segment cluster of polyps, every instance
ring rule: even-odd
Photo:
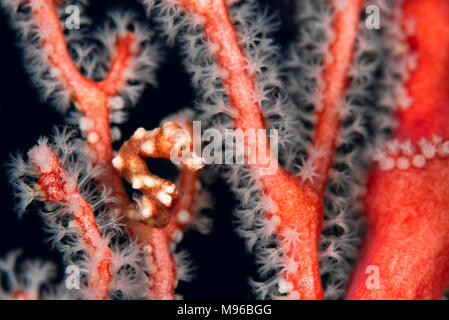
[[[410,167],[421,168],[425,166],[426,162],[431,160],[436,157],[445,158],[449,156],[449,141],[443,141],[443,138],[438,136],[433,136],[431,141],[421,137],[416,146],[410,140],[402,141],[395,139],[388,141],[383,149],[376,150],[373,155],[373,160],[379,163],[380,168],[386,171],[396,169],[408,170]]]

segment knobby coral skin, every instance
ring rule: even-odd
[[[410,105],[397,111],[399,124],[392,137],[387,143],[384,150],[380,150],[378,161],[370,175],[367,194],[364,198],[368,223],[368,232],[363,250],[354,273],[347,296],[350,299],[440,299],[449,284],[449,257],[447,249],[449,239],[447,232],[449,226],[447,181],[448,177],[447,155],[449,86],[446,67],[449,60],[448,52],[445,48],[449,48],[449,29],[447,25],[449,14],[449,4],[445,1],[405,1],[402,8],[405,19],[414,19],[414,31],[407,38],[409,50],[419,55],[416,63],[404,85],[411,99]],[[365,270],[370,266],[376,266],[381,277],[379,287],[368,291],[365,284],[367,277]],[[439,35],[435,38],[434,30],[439,30]]]
[[[238,200],[235,215],[238,221],[237,232],[246,240],[249,251],[254,253],[261,277],[250,282],[258,298],[293,299],[440,299],[449,283],[449,257],[447,253],[446,177],[449,142],[446,132],[447,77],[445,73],[447,45],[449,5],[442,0],[295,0],[297,35],[286,55],[272,39],[278,25],[277,17],[254,1],[196,0],[141,0],[149,17],[155,21],[155,33],[150,33],[128,13],[114,12],[106,23],[88,41],[86,16],[83,11],[82,30],[65,30],[62,23],[66,1],[40,0],[2,0],[5,8],[12,18],[12,26],[18,31],[31,77],[44,98],[64,113],[73,105],[77,110],[67,121],[80,126],[81,140],[73,137],[76,131],[56,131],[51,144],[44,138],[28,153],[29,162],[16,155],[9,172],[19,200],[17,207],[23,212],[33,200],[44,202],[43,218],[53,243],[64,255],[64,262],[82,270],[80,291],[54,289],[61,298],[106,299],[114,298],[175,299],[178,280],[191,280],[191,266],[185,251],[175,252],[186,228],[193,227],[206,234],[211,227],[199,212],[211,202],[200,181],[204,159],[194,153],[177,163],[178,177],[175,183],[157,176],[147,158],[172,159],[186,149],[192,150],[192,120],[201,120],[207,129],[205,136],[213,132],[225,136],[229,129],[244,135],[244,163],[224,152],[224,160],[235,160],[235,164],[222,164],[222,150],[213,149],[217,165]],[[147,83],[153,84],[161,53],[153,38],[162,35],[161,41],[180,44],[182,60],[196,93],[195,108],[164,119],[156,129],[140,127],[114,152],[113,141],[122,139],[120,129],[109,125],[125,121],[124,107],[136,103]],[[2,296],[13,300],[46,298],[39,289],[51,274],[50,267],[35,268],[36,278],[32,285],[19,280],[13,270],[15,254],[0,263],[0,270],[9,278]],[[368,4],[380,10],[381,30],[367,28]],[[356,258],[363,235],[361,212],[364,211],[368,228],[361,254]],[[130,198],[121,178],[127,181],[136,193]],[[234,149],[234,141],[224,138],[221,146]],[[374,287],[369,282],[373,268],[378,271]],[[248,132],[263,132],[257,144]],[[441,39],[433,36],[434,28],[441,30]]]

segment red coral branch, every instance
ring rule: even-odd
[[[179,189],[181,193],[175,205],[172,209],[172,216],[174,217],[166,228],[166,232],[169,234],[173,234],[178,229],[182,229],[190,225],[191,220],[195,218],[196,211],[192,208],[194,208],[198,193],[201,187],[199,180],[199,171],[193,171],[183,166],[180,170],[178,181],[179,181]]]
[[[365,198],[366,212],[369,227],[363,251],[354,273],[347,295],[348,299],[440,299],[449,284],[449,235],[449,201],[448,184],[449,172],[447,164],[449,131],[449,26],[447,22],[449,18],[449,2],[442,0],[431,0],[427,1],[407,0],[402,7],[406,22],[412,20],[415,24],[414,34],[407,39],[411,51],[418,53],[418,64],[405,85],[413,102],[409,107],[397,112],[399,126],[386,148],[379,156],[380,164],[374,166],[369,179],[368,192]],[[368,270],[371,265],[377,268],[378,286],[374,285],[373,273]]]
[[[32,164],[40,174],[35,186],[38,188],[41,200],[45,202],[54,202],[66,207],[71,214],[82,235],[83,240],[88,250],[88,254],[92,257],[98,257],[97,263],[90,268],[89,273],[89,286],[97,292],[96,299],[107,299],[109,291],[109,285],[111,281],[111,273],[109,269],[111,265],[111,252],[105,241],[102,237],[97,226],[93,210],[77,189],[76,182],[72,181],[67,175],[64,169],[61,165],[56,154],[47,145],[39,145],[30,151],[30,157]]]
[[[328,172],[331,166],[334,153],[335,153],[335,139],[340,129],[340,106],[348,81],[348,70],[351,65],[355,42],[357,36],[362,0],[355,0],[347,1],[341,8],[341,1],[334,0],[333,3],[338,10],[335,14],[333,25],[335,35],[335,39],[330,46],[330,54],[324,61],[322,76],[324,84],[324,90],[320,110],[315,110],[317,119],[313,141],[313,148],[308,157],[314,159],[312,163],[317,177],[313,179],[312,186],[322,195],[328,179]],[[317,155],[318,152],[321,156]]]
[[[359,19],[361,0],[348,1],[347,8],[338,12],[334,26],[336,38],[331,47],[332,58],[326,62],[323,74],[326,84],[326,92],[323,101],[324,109],[317,113],[319,120],[314,145],[324,151],[322,158],[315,158],[321,178],[312,185],[304,183],[280,167],[273,154],[268,154],[269,164],[274,164],[276,174],[259,176],[264,192],[274,203],[274,208],[267,213],[268,218],[276,224],[275,232],[281,243],[286,242],[291,245],[282,248],[290,262],[297,265],[297,270],[285,275],[286,279],[280,281],[279,289],[283,293],[290,293],[289,297],[296,299],[323,299],[318,262],[318,244],[320,236],[323,206],[322,201],[323,192],[327,179],[327,172],[331,164],[335,137],[339,129],[338,106],[345,88],[347,73],[351,60]],[[249,129],[256,130],[266,128],[263,114],[255,98],[256,79],[246,71],[247,60],[244,51],[240,46],[238,36],[230,20],[226,1],[221,0],[207,1],[197,1],[183,0],[177,2],[187,11],[203,17],[204,34],[218,48],[215,53],[219,66],[227,72],[223,80],[231,105],[239,112],[233,119],[235,128],[245,131]],[[248,166],[256,172],[267,166],[266,161],[259,161]],[[257,146],[249,144],[247,139],[244,147],[256,150]],[[292,242],[290,230],[296,234]]]
[[[48,54],[48,60],[54,73],[63,82],[65,87],[70,90],[72,100],[85,117],[87,140],[89,146],[95,153],[95,163],[100,165],[107,170],[106,174],[99,178],[99,182],[112,188],[114,195],[124,204],[128,203],[126,194],[118,174],[111,164],[113,156],[109,118],[109,106],[111,99],[115,97],[128,79],[124,74],[131,62],[138,54],[140,50],[133,33],[129,32],[118,36],[115,45],[115,54],[111,59],[109,72],[102,82],[97,83],[82,75],[71,58],[67,48],[65,38],[58,15],[56,5],[53,0],[32,0],[32,13],[42,35],[41,45]]]
[[[151,280],[149,294],[148,298],[156,300],[175,300],[174,289],[176,288],[177,278],[176,265],[173,256],[170,251],[170,238],[163,229],[150,228],[144,224],[132,221],[130,221],[127,225],[130,234],[138,239],[143,244],[143,248],[147,254],[146,257],[147,264],[154,266],[150,273],[150,278]]]

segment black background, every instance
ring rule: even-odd
[[[0,198],[0,257],[17,248],[22,248],[26,258],[51,260],[58,264],[61,270],[62,265],[58,252],[50,247],[46,241],[47,235],[42,229],[42,222],[35,205],[31,205],[21,220],[15,213],[11,187],[5,174],[5,165],[11,153],[18,151],[25,153],[32,147],[40,136],[51,136],[53,127],[64,125],[65,116],[57,111],[50,103],[42,102],[36,89],[32,84],[24,68],[21,50],[16,45],[17,39],[9,24],[9,18],[1,11],[0,16],[0,141]],[[234,197],[225,184],[219,180],[211,188],[216,208],[208,213],[213,218],[214,226],[210,235],[204,236],[194,231],[188,232],[179,247],[188,249],[197,268],[195,279],[189,283],[181,283],[177,291],[187,299],[254,299],[247,280],[256,274],[252,256],[247,253],[242,239],[234,232],[233,215]],[[163,53],[164,59],[157,72],[158,88],[147,87],[138,104],[129,110],[129,121],[119,126],[125,139],[141,126],[150,129],[156,127],[162,118],[185,107],[193,107],[195,95],[183,66],[180,52],[176,46],[174,48],[164,47]],[[291,22],[293,9],[287,1],[258,1],[269,7],[271,11],[280,13],[281,27],[275,36],[283,50],[295,36],[294,28]],[[118,1],[94,1],[86,7],[86,12],[96,25],[101,24],[108,9],[119,8],[134,9],[144,22],[145,17],[142,5],[137,1],[126,0]],[[169,167],[167,163],[158,163],[162,172]],[[153,29],[152,23],[146,19],[147,26]]]

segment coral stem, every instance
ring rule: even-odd
[[[134,43],[134,35],[129,32],[119,37],[116,41],[115,55],[111,58],[110,71],[102,82],[97,83],[83,76],[70,57],[54,0],[32,0],[33,16],[42,33],[41,45],[47,53],[52,72],[59,78],[70,91],[74,103],[91,124],[86,132],[88,144],[95,153],[95,163],[100,165],[107,170],[106,174],[99,178],[99,182],[112,188],[113,194],[124,204],[128,203],[126,194],[119,175],[113,168],[111,163],[113,155],[109,122],[109,99],[118,94],[120,89],[127,81],[124,73],[133,58],[139,53]]]
[[[48,162],[43,164],[39,161],[34,161],[34,165],[40,173],[39,178],[36,184],[42,194],[43,201],[50,202],[55,202],[67,206],[81,232],[85,245],[89,250],[88,254],[99,262],[89,270],[89,285],[97,291],[96,299],[107,299],[109,290],[108,286],[111,280],[111,274],[109,268],[111,264],[111,251],[103,239],[97,227],[93,210],[77,189],[75,184],[68,177],[60,164],[56,154],[47,147],[41,145],[32,150],[29,156],[33,159],[32,153],[44,153],[48,155]]]
[[[414,34],[408,39],[411,50],[418,52],[418,65],[405,85],[413,102],[407,109],[398,111],[399,126],[390,142],[389,151],[385,153],[380,165],[375,165],[372,170],[365,199],[368,231],[363,250],[353,274],[347,295],[347,299],[440,299],[449,284],[449,238],[447,230],[449,230],[449,179],[449,168],[447,164],[445,143],[449,138],[449,76],[447,71],[449,66],[449,3],[444,0],[431,0],[427,1],[407,0],[402,8],[406,21],[413,21],[415,25]],[[401,151],[393,146],[399,141],[399,146],[409,146]],[[375,275],[369,270],[377,270]]]
[[[294,229],[300,237],[296,241],[301,244],[292,248],[286,248],[286,254],[298,263],[298,270],[287,275],[287,281],[293,284],[293,288],[291,297],[303,299],[322,299],[323,297],[318,267],[318,255],[317,251],[322,217],[322,203],[320,199],[325,179],[321,183],[321,187],[315,190],[306,185],[301,185],[299,181],[280,167],[273,154],[269,153],[268,157],[270,164],[274,163],[276,174],[260,176],[260,180],[264,193],[274,201],[276,207],[267,213],[269,220],[276,216],[280,217],[281,222],[275,232],[282,242],[285,238],[284,234],[287,229]],[[177,2],[187,10],[203,17],[204,33],[217,48],[215,52],[219,66],[227,72],[223,80],[232,106],[238,111],[238,115],[234,117],[234,127],[245,131],[249,129],[265,129],[264,117],[258,104],[255,99],[255,79],[247,73],[245,54],[239,45],[238,36],[229,18],[229,14],[225,2],[220,0],[208,1],[195,1],[186,0]],[[350,63],[358,20],[360,1],[351,1],[350,10],[340,12],[337,21],[336,30],[340,32],[332,51],[336,56],[334,61],[326,70],[326,77],[329,87],[329,93],[326,101],[327,105],[319,127],[318,137],[316,143],[329,149],[333,149],[333,143],[338,125],[338,120],[335,106],[339,101],[345,83],[346,71]],[[258,162],[250,166],[255,172],[262,168],[266,167],[266,163]],[[329,167],[331,154],[322,165],[322,171]],[[249,145],[247,140],[245,147],[256,149],[255,145]]]
[[[316,124],[315,134],[313,140],[314,152],[319,151],[323,155],[320,157],[315,157],[313,164],[317,176],[313,182],[313,186],[318,192],[322,193],[326,185],[329,169],[332,163],[333,155],[335,151],[335,140],[340,128],[340,114],[339,109],[348,80],[347,73],[352,61],[353,53],[358,29],[362,0],[352,0],[346,2],[343,8],[339,8],[335,15],[333,26],[335,34],[335,39],[330,46],[330,56],[325,57],[322,76],[325,86],[322,102],[322,110],[317,112],[316,116],[318,120]],[[337,7],[339,0],[333,0],[334,6]],[[313,153],[308,156],[313,157]]]
[[[149,299],[160,300],[175,300],[174,292],[176,280],[176,271],[175,262],[173,256],[170,252],[169,246],[170,242],[170,238],[163,229],[152,228],[142,223],[134,221],[129,221],[127,225],[129,231],[133,237],[137,237],[142,244],[145,251],[148,264],[153,266],[153,270],[149,270],[151,280],[149,294]]]

